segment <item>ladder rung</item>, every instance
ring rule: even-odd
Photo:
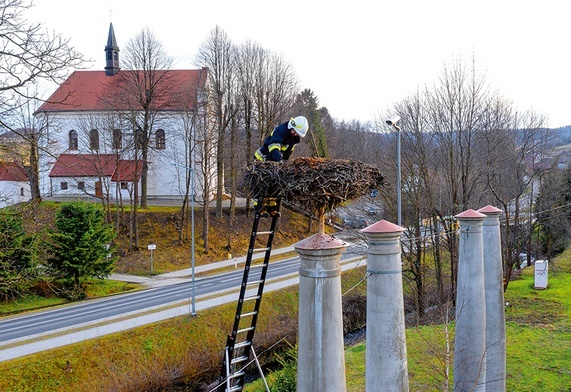
[[[253,312],[244,313],[239,316],[242,318],[252,316],[257,314],[258,313],[257,311],[253,311]]]
[[[246,283],[248,286],[257,285],[258,285],[264,282],[263,280],[258,280],[254,281],[248,282]]]
[[[245,301],[256,300],[260,298],[259,294],[254,296],[246,297],[242,300]]]
[[[239,333],[242,333],[250,331],[255,329],[255,327],[251,326],[250,327],[244,328],[236,331],[237,335]]]
[[[274,232],[272,231],[258,231],[260,232],[256,232],[255,235],[264,235],[271,234]]]
[[[242,386],[238,385],[236,386],[230,387],[230,389],[228,389],[228,392],[233,392],[242,391]]]
[[[233,359],[232,358],[231,365],[235,365],[233,364],[244,362],[248,360],[248,357],[244,355],[243,356],[237,357]]]
[[[271,248],[267,247],[265,248],[254,248],[253,250],[254,254],[256,252],[261,252],[266,251],[270,249]]]
[[[237,343],[234,345],[234,349],[245,347],[251,345],[251,342],[249,341],[245,341]]]
[[[227,379],[232,379],[240,377],[246,374],[245,373],[244,371],[239,371],[227,376]]]

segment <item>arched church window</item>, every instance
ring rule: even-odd
[[[113,130],[112,141],[112,148],[116,150],[118,150],[122,148],[122,134],[121,130],[117,129],[115,129]]]
[[[90,149],[96,151],[100,150],[99,149],[99,134],[98,130],[94,129],[93,129],[91,130],[90,131],[89,137],[90,143]]]
[[[76,131],[74,130],[70,130],[69,133],[69,150],[77,150],[78,148],[78,135]]]
[[[156,149],[165,149],[166,147],[165,131],[162,129],[160,129],[156,131],[155,136],[156,145]]]

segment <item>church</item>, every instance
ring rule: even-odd
[[[105,69],[98,71],[74,71],[35,113],[36,119],[42,124],[40,158],[40,192],[44,197],[65,196],[86,196],[123,201],[132,200],[143,193],[149,198],[182,197],[186,194],[203,196],[200,191],[205,178],[213,178],[211,173],[201,165],[205,150],[202,146],[207,122],[206,87],[207,69],[173,70],[121,70],[119,51],[112,24],[110,24],[105,53]],[[191,173],[195,189],[189,190]],[[155,80],[154,84],[148,85],[147,80]]]

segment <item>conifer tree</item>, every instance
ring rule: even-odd
[[[55,218],[55,230],[50,234],[52,256],[48,259],[49,266],[53,274],[73,283],[74,293],[83,294],[81,283],[81,278],[105,278],[111,273],[116,257],[109,257],[111,251],[107,245],[111,243],[115,236],[113,225],[105,224],[103,212],[94,205],[86,203],[68,203],[62,205]]]
[[[29,286],[33,284],[34,279],[37,275],[37,261],[33,237],[26,235],[23,226],[22,218],[20,214],[14,213],[10,210],[4,210],[4,213],[0,214],[0,300],[6,301],[14,299],[23,294]]]

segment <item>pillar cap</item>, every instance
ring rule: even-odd
[[[402,227],[385,220],[381,220],[365,228],[360,230],[360,232],[365,233],[372,233],[370,234],[376,233],[380,234],[389,233],[402,233],[406,230]]]
[[[491,205],[488,205],[478,210],[478,212],[488,215],[491,214],[501,214],[502,212],[503,211]]]
[[[480,219],[486,218],[486,215],[472,209],[468,209],[468,210],[456,215],[456,218],[461,219],[465,219],[469,220]]]
[[[347,245],[345,242],[327,234],[316,234],[312,236],[298,242],[293,245],[295,249],[304,249],[308,250],[319,249],[331,249],[344,247]]]

